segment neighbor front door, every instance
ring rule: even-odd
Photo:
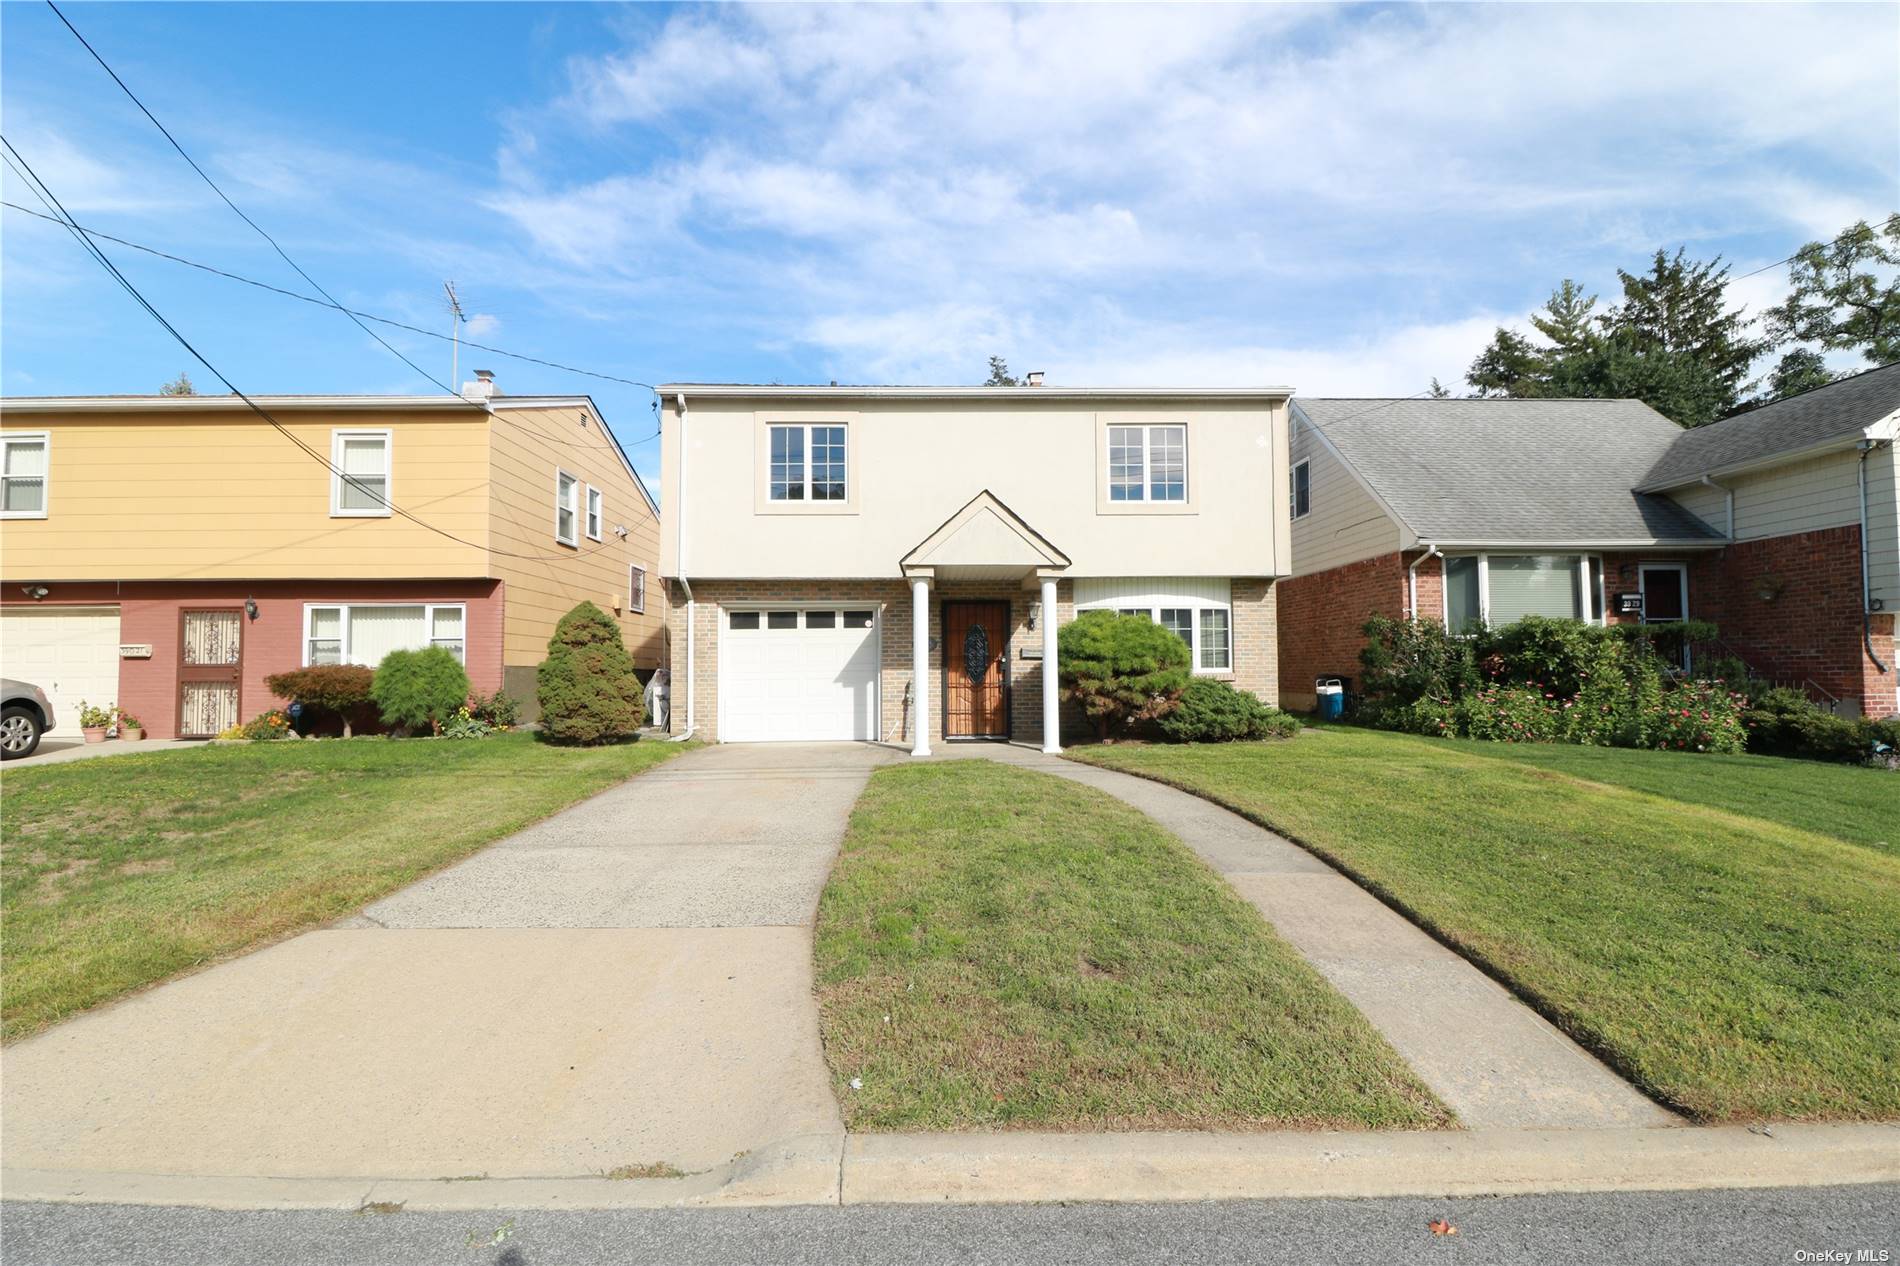
[[[242,662],[242,611],[235,609],[181,611],[179,679],[179,736],[183,738],[211,738],[241,721],[239,703]]]
[[[1676,564],[1644,564],[1639,566],[1639,587],[1643,600],[1642,622],[1646,624],[1672,624],[1688,620],[1686,567]],[[1689,667],[1689,646],[1679,641],[1672,651],[1684,669]]]
[[[1007,601],[951,601],[943,605],[944,732],[947,738],[1006,738],[1008,734],[1008,648],[1010,609]]]

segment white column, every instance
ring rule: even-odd
[[[1058,653],[1057,648],[1057,579],[1045,576],[1041,581],[1042,693],[1043,737],[1042,752],[1052,754],[1060,753]]]
[[[914,729],[913,756],[926,757],[930,755],[929,662],[929,627],[930,605],[929,582],[927,578],[915,576],[912,580],[913,614],[913,662],[912,717]]]

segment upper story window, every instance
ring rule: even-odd
[[[774,502],[845,502],[848,487],[846,426],[835,424],[775,424],[769,427],[770,461],[768,497]]]
[[[586,532],[589,539],[597,541],[602,539],[604,508],[602,491],[589,485],[586,494]]]
[[[1108,427],[1108,499],[1112,502],[1183,502],[1187,500],[1187,437],[1185,425],[1149,425]]]
[[[555,519],[555,537],[558,543],[578,546],[580,482],[573,476],[557,469]]]
[[[391,477],[392,451],[391,433],[386,430],[333,430],[331,515],[339,517],[388,517],[392,511]]]
[[[646,582],[646,570],[635,563],[629,567],[628,605],[627,609],[630,613],[643,614]]]
[[[0,518],[43,518],[47,516],[48,494],[48,458],[50,439],[46,433],[5,435],[0,456]]]
[[[1292,467],[1290,491],[1290,510],[1292,519],[1304,518],[1310,511],[1310,460],[1303,459]]]

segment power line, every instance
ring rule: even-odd
[[[95,60],[201,178],[235,214],[264,239],[282,259],[333,306],[342,311],[362,330],[419,375],[450,394],[460,394],[429,373],[351,314],[312,277],[292,259],[276,240],[233,202],[138,97],[51,0],[46,0],[47,5]]]
[[[588,555],[607,548],[608,542],[573,554],[529,555],[499,549],[468,540],[435,525],[398,506],[381,493],[358,483],[327,457],[311,447],[242,391],[182,334],[147,298],[134,286],[96,244],[89,240],[55,195],[5,136],[0,135],[6,162],[50,211],[57,212],[67,230],[128,294],[197,361],[252,410],[306,455],[392,512],[437,535],[464,546],[523,561],[550,562]]]
[[[168,261],[304,303],[325,308],[338,308],[336,304],[89,227],[80,224],[80,229],[90,237],[116,244]],[[560,363],[463,339],[462,346],[562,371],[656,391],[651,384]],[[451,336],[393,319],[360,310],[339,308],[349,315],[448,342]],[[0,199],[0,206],[64,227],[66,223],[57,217],[9,200]],[[660,435],[656,432],[632,443],[630,447],[648,443]],[[590,448],[612,451],[598,445],[584,445]]]

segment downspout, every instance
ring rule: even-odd
[[[1417,569],[1424,562],[1433,557],[1443,557],[1435,544],[1426,543],[1427,548],[1425,553],[1420,555],[1408,568],[1408,616],[1414,622],[1418,621],[1417,600]]]
[[[1729,543],[1734,543],[1735,537],[1734,526],[1734,495],[1732,487],[1717,483],[1710,477],[1704,474],[1699,481],[1704,485],[1725,492],[1725,514],[1726,518],[1725,535]]]
[[[1867,505],[1866,460],[1878,443],[1870,439],[1862,439],[1858,445],[1859,455],[1857,467],[1859,502],[1860,559],[1863,594],[1863,638],[1867,656],[1879,672],[1885,675],[1890,667],[1880,660],[1875,651],[1872,635],[1872,605]]]
[[[676,491],[676,574],[687,598],[686,643],[686,730],[667,741],[682,742],[691,739],[696,729],[695,652],[696,602],[684,567],[687,520],[683,512],[687,470],[688,450],[686,431],[688,411],[683,391],[675,394],[679,417],[680,456],[679,461],[679,485]]]

